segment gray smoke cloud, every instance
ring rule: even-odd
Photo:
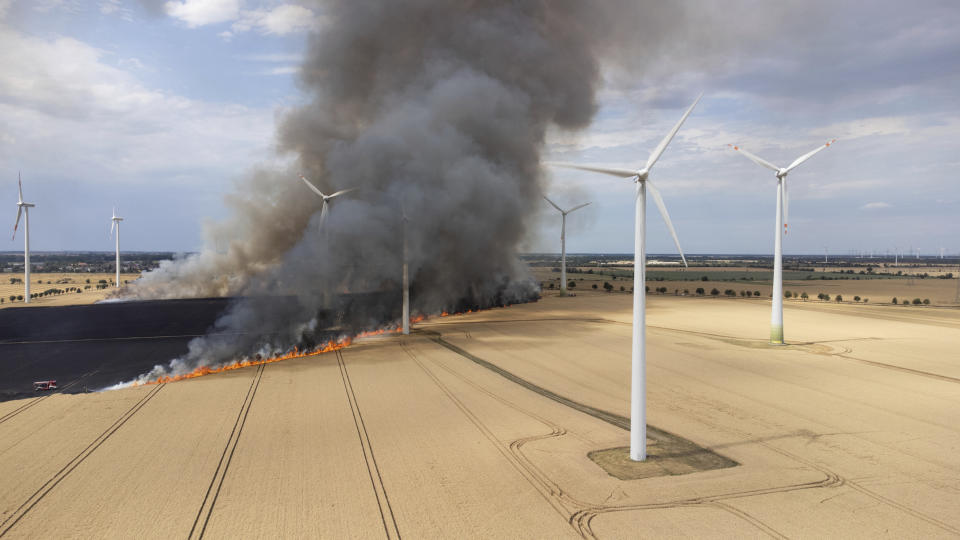
[[[542,201],[540,155],[550,126],[573,131],[587,126],[596,111],[602,59],[615,60],[626,42],[631,65],[645,45],[653,52],[664,26],[677,26],[685,16],[682,9],[658,2],[645,8],[635,1],[584,2],[580,0],[521,1],[377,0],[334,0],[320,5],[327,25],[310,38],[308,55],[302,67],[301,84],[310,101],[286,115],[279,126],[278,148],[297,157],[297,170],[253,172],[227,199],[233,217],[207,229],[207,248],[198,254],[165,263],[133,285],[127,295],[133,298],[243,296],[205,337],[193,341],[188,355],[145,376],[178,373],[258,353],[269,354],[321,339],[317,332],[333,320],[318,320],[318,312],[353,309],[335,301],[339,293],[388,293],[399,302],[403,237],[406,231],[414,313],[527,300],[538,291],[515,252]],[[363,316],[336,319],[346,332],[398,318],[398,305],[375,295],[366,300],[383,309],[356,309]],[[319,228],[321,200],[296,177],[301,171],[326,193],[354,187],[358,190],[332,200],[327,221]]]

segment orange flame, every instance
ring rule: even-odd
[[[318,355],[342,349],[350,346],[355,339],[400,332],[402,328],[394,327],[362,332],[353,337],[347,337],[335,342],[331,340],[325,345],[317,347],[309,351],[300,351],[296,348],[287,353],[273,357],[260,358],[258,354],[256,359],[238,360],[234,363],[213,368],[206,366],[200,366],[189,373],[172,376],[158,377],[157,379],[141,383],[135,381],[134,386],[152,385],[179,381],[263,364],[267,364],[281,361]],[[428,319],[428,315],[420,314],[410,318],[411,325]],[[449,313],[443,310],[439,316],[444,317],[466,313],[473,313],[472,308],[462,312]]]

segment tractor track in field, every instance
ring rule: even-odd
[[[62,481],[68,476],[85,460],[125,424],[164,388],[165,384],[158,384],[126,411],[111,425],[49,479],[15,510],[0,523],[0,537],[4,536],[48,494]]]
[[[960,535],[960,529],[874,492],[843,477],[830,469],[763,441],[756,442],[771,451],[819,472],[825,476],[821,480],[784,486],[726,493],[714,496],[686,499],[654,504],[616,506],[600,505],[590,506],[579,510],[570,516],[570,523],[585,537],[595,537],[589,523],[601,513],[687,506],[706,505],[718,508],[744,519],[762,531],[774,537],[783,537],[779,533],[743,511],[722,502],[734,499],[809,489],[832,488],[846,486],[880,503],[891,507],[950,533]],[[498,374],[532,391],[623,429],[629,430],[630,419],[575,402],[529,382],[444,340],[438,332],[423,331],[430,339],[463,357]],[[715,428],[730,431],[729,427],[711,425]],[[648,425],[649,432],[655,433],[657,429]],[[737,432],[740,436],[749,437],[749,433]],[[703,334],[699,332],[688,332],[695,334]]]
[[[809,460],[760,440],[758,444],[773,452],[799,463],[822,474],[822,479],[809,482],[725,493],[711,496],[681,499],[659,503],[632,505],[622,505],[586,504],[567,495],[560,486],[543,475],[539,481],[543,485],[554,486],[546,492],[547,496],[563,495],[562,501],[582,507],[569,515],[569,522],[583,538],[596,538],[590,524],[595,517],[604,513],[666,508],[706,506],[723,510],[746,521],[761,531],[775,538],[784,538],[782,534],[746,512],[730,505],[726,501],[749,497],[811,489],[849,487],[868,497],[951,533],[960,535],[960,530],[949,524],[921,513],[907,506],[887,498],[843,477],[825,466]],[[575,404],[574,409],[624,429],[629,429],[629,419],[577,403],[528,382],[443,340],[441,335],[433,333],[430,339],[479,365],[485,367],[526,388],[565,405]],[[519,440],[510,443],[515,455],[520,454],[524,443],[533,440],[559,436],[552,433]],[[528,471],[532,476],[537,476],[538,469]],[[495,436],[491,441],[498,442]],[[547,421],[546,425],[555,425]],[[739,434],[748,437],[747,433]]]
[[[832,356],[884,369],[894,370],[913,375],[931,378],[952,383],[960,383],[960,378],[923,370],[920,370],[849,356],[853,349],[840,345],[842,351],[817,351],[810,347],[830,343],[839,343],[855,341],[871,341],[884,339],[875,337],[866,337],[810,342],[799,342],[780,345],[770,345],[766,340],[741,338],[719,334],[647,324],[647,328],[669,332],[695,336],[722,341],[736,345],[746,346],[751,345],[761,348],[769,347],[781,350],[790,350],[791,346],[813,354]],[[465,324],[470,325],[527,322],[583,322],[629,326],[633,323],[602,318],[588,318],[559,317],[555,318],[541,318],[465,321],[435,322],[431,321],[431,325],[440,326],[455,324]],[[422,330],[428,333],[431,330]]]
[[[259,364],[252,379],[246,395],[238,413],[235,423],[220,458],[188,536],[189,539],[202,538],[204,535],[226,477],[253,401],[259,387],[266,364]]]
[[[351,410],[361,448],[371,484],[378,506],[382,523],[387,540],[393,539],[400,540],[401,537],[394,513],[378,466],[370,439],[341,349],[335,352],[346,394]]]
[[[1,424],[29,409],[46,399],[60,393],[75,385],[85,378],[100,371],[97,369],[84,374],[62,387],[58,388],[56,392],[30,399],[23,405],[0,417],[0,424]]]

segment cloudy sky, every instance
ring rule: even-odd
[[[702,89],[706,95],[653,171],[685,250],[690,253],[766,253],[772,251],[776,189],[774,175],[727,148],[734,142],[782,166],[833,137],[840,140],[790,174],[790,233],[784,242],[787,253],[909,250],[960,252],[960,92],[960,11],[954,2],[873,2],[868,9],[823,2],[780,3],[740,0],[709,7],[694,1],[686,25],[663,34],[664,47],[656,51],[626,51],[607,68],[597,119],[587,131],[551,133],[545,159],[637,168]],[[7,198],[10,226],[15,218],[16,174],[22,170],[26,200],[38,204],[31,219],[32,247],[38,250],[110,250],[109,217],[114,204],[125,217],[124,249],[190,251],[202,247],[202,222],[224,217],[223,197],[257,164],[277,165],[293,158],[274,154],[275,123],[282,111],[303,101],[295,77],[309,32],[323,32],[322,4],[275,0],[0,0],[0,196]],[[593,202],[567,220],[569,252],[631,252],[634,209],[630,182],[560,169],[551,173],[546,191],[563,205]],[[558,251],[559,219],[545,202],[524,249]],[[648,233],[650,252],[673,252],[672,243],[652,203]],[[20,236],[3,250],[22,249]]]

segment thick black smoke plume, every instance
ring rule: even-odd
[[[318,6],[326,23],[311,39],[300,78],[309,103],[288,113],[279,126],[279,148],[298,157],[298,170],[257,172],[228,198],[234,217],[209,231],[209,250],[164,265],[132,286],[133,297],[244,296],[205,338],[195,340],[188,355],[167,367],[158,367],[149,377],[220,363],[257,352],[270,354],[318,337],[319,328],[334,325],[382,324],[397,319],[404,229],[407,237],[413,312],[431,313],[464,305],[485,305],[529,299],[537,290],[515,253],[541,197],[540,155],[548,128],[577,129],[587,126],[595,112],[602,58],[617,55],[611,45],[635,31],[635,22],[656,35],[657,25],[681,16],[670,7],[642,10],[637,2],[587,2],[580,0],[404,0],[334,0]],[[338,294],[390,292],[388,302],[378,295],[347,319],[319,315],[345,308]],[[321,200],[296,177],[301,171],[326,194],[353,187],[358,190],[332,200],[326,221],[319,227]]]

